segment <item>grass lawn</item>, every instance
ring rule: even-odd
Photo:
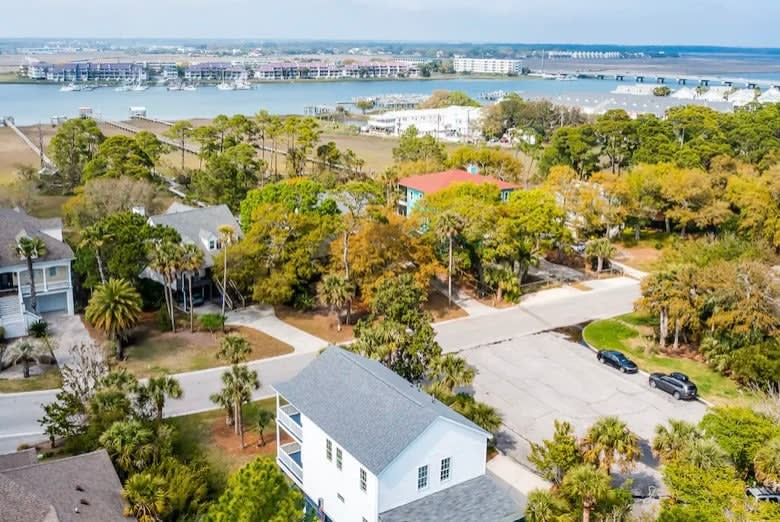
[[[642,336],[650,335],[653,321],[646,316],[639,314],[628,314],[614,319],[609,319],[593,322],[584,328],[583,337],[593,347],[599,349],[612,349],[622,351],[639,365],[640,369],[650,372],[666,372],[679,371],[689,376],[696,384],[702,397],[718,405],[746,405],[752,400],[749,393],[740,389],[734,381],[720,374],[704,363],[689,358],[673,357],[659,353],[647,354],[642,347]]]
[[[175,334],[168,332],[161,332],[147,321],[136,328],[133,334],[135,341],[125,348],[126,360],[118,364],[138,377],[142,377],[191,371],[223,366],[227,363],[215,357],[222,333],[197,332],[191,333],[188,328],[182,328]],[[254,360],[272,357],[292,352],[293,348],[284,342],[251,328],[231,326],[227,328],[228,333],[238,333],[245,337],[252,345],[253,349],[248,360]]]
[[[24,379],[4,379],[0,378],[0,393],[8,393],[25,392],[41,390],[55,389],[61,387],[61,375],[57,368],[52,366],[42,374]]]
[[[259,456],[276,456],[275,422],[270,422],[263,430],[266,446],[258,446],[259,438],[256,421],[259,410],[276,411],[275,399],[271,398],[244,405],[245,441],[246,447],[241,450],[239,437],[233,432],[233,427],[225,424],[225,413],[222,409],[172,418],[166,421],[177,429],[175,452],[185,460],[201,457],[206,459],[211,468],[217,473],[217,485],[225,480],[229,474],[238,469],[248,462]]]

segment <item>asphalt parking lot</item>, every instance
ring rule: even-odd
[[[503,414],[504,428],[498,439],[498,447],[522,463],[527,463],[528,441],[538,442],[553,435],[554,420],[567,420],[573,425],[578,435],[582,435],[594,421],[603,416],[617,415],[643,440],[644,457],[634,474],[635,490],[645,494],[649,485],[660,486],[657,472],[652,469],[656,464],[651,457],[647,443],[652,439],[655,427],[671,419],[682,419],[697,423],[705,413],[706,406],[696,401],[677,401],[663,392],[649,388],[646,375],[626,375],[598,363],[593,352],[557,333],[547,332],[515,338],[507,342],[475,348],[461,353],[478,372],[474,381],[476,398],[497,408]]]

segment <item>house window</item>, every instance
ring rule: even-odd
[[[360,483],[360,487],[361,491],[366,492],[367,490],[367,475],[366,471],[362,468],[361,468],[359,473]]]
[[[50,277],[55,277],[57,274],[57,267],[50,267],[49,266],[47,275]]]
[[[428,466],[426,465],[418,468],[417,488],[420,490],[425,489],[428,485]]]
[[[451,458],[448,457],[441,460],[440,475],[440,481],[443,482],[447,481],[450,477],[451,471]]]
[[[339,447],[336,450],[336,463],[337,469],[341,470],[342,468],[342,451]]]
[[[328,461],[332,461],[332,442],[330,439],[326,439],[326,457]]]
[[[209,247],[208,245],[209,250],[214,250],[217,248],[217,244],[215,240],[209,240]]]

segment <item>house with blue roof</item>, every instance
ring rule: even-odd
[[[332,345],[291,380],[275,386],[277,397],[277,461],[280,467],[303,492],[310,509],[315,509],[321,520],[337,522],[513,522],[521,519],[519,506],[499,480],[486,472],[486,452],[490,434],[411,384],[378,362]]]

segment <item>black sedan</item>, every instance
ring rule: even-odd
[[[659,373],[652,373],[649,378],[649,383],[650,387],[662,390],[670,394],[676,399],[682,399],[691,400],[697,398],[697,386],[689,379],[687,375],[678,372],[674,372],[669,374]]]
[[[628,359],[622,352],[603,350],[598,352],[597,359],[602,363],[613,367],[624,373],[637,373],[638,368],[634,362]]]

